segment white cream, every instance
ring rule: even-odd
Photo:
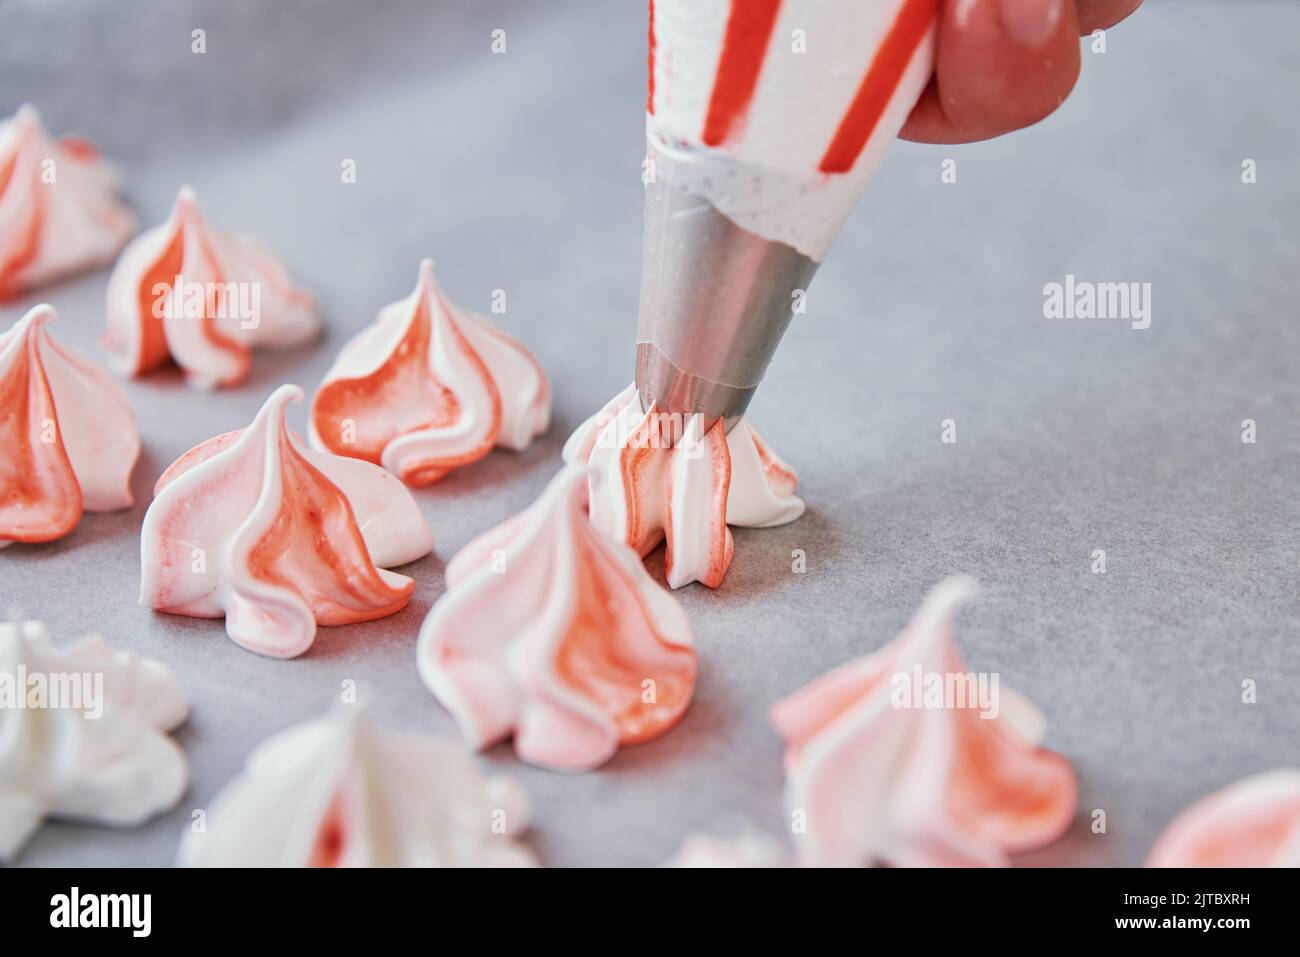
[[[483,778],[471,757],[454,745],[426,736],[392,734],[373,727],[361,705],[340,705],[326,717],[294,726],[263,741],[250,754],[244,769],[210,802],[202,831],[190,826],[182,836],[177,864],[190,867],[495,867],[537,866],[532,852],[516,838],[529,827],[530,808],[526,793],[508,778]]]
[[[177,676],[162,664],[111,648],[98,636],[89,637],[67,648],[53,647],[41,622],[0,622],[0,860],[13,860],[45,817],[122,827],[135,826],[176,804],[187,784],[187,763],[183,752],[166,733],[184,723],[189,710]],[[28,697],[39,682],[50,697],[32,708]],[[21,707],[8,697],[16,692],[25,696]],[[74,692],[79,702],[60,697]]]

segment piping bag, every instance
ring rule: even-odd
[[[721,420],[728,431],[743,415],[815,273],[876,167],[928,82],[933,68],[938,0],[651,0],[645,213],[638,326],[636,384],[646,411],[702,413],[707,427]]]

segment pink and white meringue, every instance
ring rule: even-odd
[[[960,576],[938,584],[899,638],[873,654],[825,674],[774,706],[771,720],[786,744],[786,805],[793,822],[800,862],[811,866],[855,866],[882,862],[902,866],[995,866],[1007,863],[1007,854],[1048,844],[1068,829],[1077,803],[1074,772],[1065,757],[1036,745],[1045,721],[1028,701],[1003,687],[989,710],[968,700],[930,700],[928,687],[955,678],[954,687],[969,687],[969,677],[953,640],[954,611],[974,593],[974,582]],[[914,690],[927,685],[925,699],[915,701]]]
[[[117,199],[118,173],[87,140],[71,137],[55,140],[44,128],[35,108],[24,104],[13,118],[0,122],[0,300],[6,300],[79,271],[107,265],[136,230],[135,216]]]
[[[588,522],[582,504],[586,475],[580,467],[561,471],[531,507],[470,543],[447,564],[448,589],[431,610],[420,632],[417,652],[420,674],[441,703],[451,711],[469,745],[481,749],[513,734],[516,753],[523,761],[558,770],[587,770],[608,761],[620,746],[643,742],[663,734],[678,721],[689,705],[696,679],[697,662],[685,613],[675,599],[648,576],[635,553]]]
[[[1279,769],[1250,776],[1225,787],[1188,807],[1163,831],[1150,852],[1146,864],[1150,867],[1300,867],[1300,769]]]
[[[140,441],[128,400],[118,383],[104,370],[75,350],[58,345],[45,329],[45,323],[58,317],[51,306],[36,306],[0,337],[0,549],[13,542],[45,542],[67,535],[85,511],[100,512],[127,508],[133,503],[128,481],[140,450]]]
[[[186,721],[188,708],[177,676],[161,664],[110,648],[101,637],[91,636],[65,649],[52,646],[40,621],[0,622],[0,860],[13,860],[44,818],[85,821],[120,827],[137,825],[176,804],[188,782],[185,754],[166,733]]]
[[[202,832],[186,830],[178,852],[178,865],[210,867],[536,867],[534,854],[515,839],[528,827],[530,811],[526,793],[508,778],[483,778],[471,757],[458,748],[431,737],[382,733],[371,725],[360,705],[340,706],[324,718],[294,726],[265,740],[251,752],[245,768],[215,797]]]
[[[211,228],[201,212],[191,188],[181,188],[168,221],[141,234],[126,247],[113,270],[107,290],[107,325],[103,343],[124,375],[140,376],[174,359],[191,385],[205,389],[238,384],[248,376],[253,348],[288,348],[313,338],[320,328],[312,295],[296,286],[278,260],[256,240]]]
[[[494,446],[520,451],[549,426],[550,384],[540,365],[521,344],[482,317],[454,306],[437,286],[432,259],[421,262],[417,285],[411,296],[382,308],[375,322],[344,346],[312,401],[309,436],[314,446],[380,464],[412,485],[427,485],[440,479],[450,471],[483,458]]]
[[[273,393],[248,428],[213,437],[184,454],[161,475],[143,524],[141,604],[169,613],[204,618],[225,617],[227,634],[242,647],[268,656],[286,658],[302,654],[313,642],[317,626],[370,621],[400,611],[410,600],[415,582],[383,568],[412,562],[432,550],[431,532],[409,491],[392,475],[369,463],[308,449],[285,422],[285,406],[304,397],[298,386],[284,385]]]
[[[804,504],[794,493],[797,474],[769,448],[747,419],[742,419],[726,434],[720,421],[704,434],[702,416],[662,416],[653,406],[644,412],[635,386],[628,387],[569,437],[562,455],[566,462],[588,462],[592,468],[589,498],[590,518],[595,527],[624,541],[644,557],[666,539],[665,570],[668,583],[674,589],[696,580],[711,588],[719,586],[732,561],[734,546],[729,526],[768,527],[789,523],[803,514]]]
[[[721,869],[770,868],[781,868],[789,866],[785,853],[777,842],[765,834],[753,831],[748,831],[733,838],[720,838],[706,833],[693,833],[687,836],[681,848],[666,866],[676,868],[717,868]]]

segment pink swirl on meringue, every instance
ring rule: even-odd
[[[557,770],[585,771],[607,762],[621,746],[644,742],[663,734],[678,721],[690,703],[698,670],[686,615],[674,598],[651,579],[632,550],[594,528],[583,512],[586,471],[572,467],[559,473],[532,507],[470,543],[447,564],[448,589],[423,622],[418,645],[419,668],[424,681],[455,718],[469,745],[482,749],[513,734],[516,753],[523,761]]]
[[[745,418],[726,433],[720,421],[705,433],[702,416],[662,416],[654,406],[644,412],[635,386],[630,386],[570,435],[563,452],[565,462],[588,462],[592,467],[589,508],[592,522],[601,530],[624,541],[644,557],[666,540],[665,571],[669,585],[675,589],[696,580],[713,589],[720,585],[733,559],[734,543],[729,526],[768,527],[794,522],[804,511],[803,503],[795,494],[797,474],[771,450]]]
[[[118,174],[88,141],[70,137],[56,140],[47,133],[35,109],[25,104],[12,119],[0,123],[0,300],[5,300],[74,273],[107,265],[136,230],[136,218],[117,198]]]
[[[167,613],[204,618],[225,617],[228,636],[245,649],[283,659],[304,653],[314,640],[317,625],[349,624],[388,616],[407,606],[415,582],[383,568],[408,563],[431,551],[430,531],[408,490],[392,476],[371,464],[311,450],[285,424],[285,405],[303,398],[299,387],[287,385],[275,391],[247,429],[214,437],[186,453],[162,474],[143,524],[141,604]]]
[[[140,235],[127,246],[115,266],[107,290],[107,327],[102,341],[123,373],[138,377],[174,360],[192,386],[207,389],[238,384],[248,376],[253,348],[287,348],[313,338],[320,330],[313,296],[296,286],[274,256],[253,239],[213,229],[205,219],[190,187],[181,188],[168,221]]]
[[[1149,854],[1146,864],[1150,867],[1300,867],[1300,769],[1279,769],[1244,778],[1198,801],[1178,815],[1159,837]]]
[[[43,304],[32,309],[0,338],[0,548],[14,542],[45,542],[65,536],[78,523],[83,511],[101,512],[127,508],[133,503],[128,481],[140,451],[140,440],[126,396],[109,374],[79,353],[56,343],[45,329],[45,323],[57,317],[54,308]]]
[[[432,259],[421,262],[417,286],[409,297],[384,307],[373,324],[344,346],[312,402],[310,436],[313,446],[380,464],[414,486],[434,483],[452,470],[482,459],[495,446],[521,451],[549,426],[550,390],[545,371],[521,344],[482,317],[455,307],[437,286]]]
[[[937,585],[900,637],[875,653],[827,673],[773,706],[771,718],[786,747],[786,809],[807,825],[796,837],[800,863],[815,866],[857,866],[883,862],[900,866],[998,866],[1007,864],[1007,854],[1034,848],[1057,839],[1069,826],[1076,807],[1076,781],[1067,758],[1036,745],[1045,721],[1030,702],[1001,686],[993,714],[968,703],[915,707],[897,697],[898,676],[937,675],[956,678],[968,676],[953,639],[953,614],[975,591],[971,580],[955,577]]]

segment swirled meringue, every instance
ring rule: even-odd
[[[796,831],[800,862],[816,866],[853,866],[881,862],[904,866],[1003,865],[1008,853],[1031,849],[1056,839],[1068,828],[1076,806],[1076,782],[1066,758],[1036,745],[1045,721],[1027,700],[997,685],[991,711],[967,701],[916,702],[913,693],[931,680],[970,679],[953,640],[953,614],[975,592],[972,580],[953,577],[935,588],[899,638],[875,653],[827,673],[773,706],[772,721],[786,744],[787,811],[805,825]]]
[[[1244,778],[1198,801],[1180,813],[1158,838],[1145,863],[1150,867],[1300,867],[1300,769],[1280,769]]]
[[[100,512],[127,508],[133,503],[128,481],[140,450],[140,440],[126,396],[109,374],[80,353],[57,344],[44,328],[46,322],[57,317],[53,307],[43,304],[32,309],[0,338],[0,549],[15,541],[44,543],[70,533],[84,511]]]
[[[421,262],[417,285],[411,296],[382,308],[375,322],[344,346],[312,401],[309,438],[314,446],[380,464],[414,486],[431,484],[455,469],[483,458],[494,446],[520,451],[549,426],[550,387],[543,369],[523,346],[482,317],[454,306],[437,286],[432,259]]]
[[[80,820],[113,826],[134,826],[177,803],[187,783],[187,764],[183,752],[166,733],[184,722],[189,711],[177,677],[162,664],[109,648],[102,638],[93,635],[65,649],[52,646],[40,621],[0,622],[0,860],[13,860],[44,818]]]
[[[254,347],[286,348],[315,337],[320,327],[313,296],[296,286],[276,258],[255,240],[211,228],[201,212],[191,188],[181,188],[168,221],[139,235],[126,247],[113,270],[107,289],[107,326],[103,341],[122,373],[138,377],[174,359],[191,385],[205,389],[237,384],[247,377]]]
[[[318,626],[368,621],[398,612],[409,602],[415,582],[383,568],[412,562],[432,550],[431,534],[412,495],[396,478],[372,464],[309,449],[285,423],[285,406],[304,397],[298,386],[284,385],[271,395],[249,427],[212,438],[183,454],[160,477],[143,524],[141,604],[169,613],[204,618],[225,616],[227,634],[243,648],[273,657],[291,658],[308,650]]]
[[[516,754],[529,763],[560,770],[587,770],[608,761],[619,747],[656,738],[677,722],[689,705],[698,668],[684,611],[670,594],[652,581],[631,549],[593,528],[581,506],[586,477],[581,467],[563,470],[530,508],[470,543],[447,564],[447,588],[422,625],[417,650],[420,674],[441,703],[451,711],[469,745],[482,749],[513,733]]]
[[[747,831],[733,838],[721,838],[705,833],[693,833],[687,836],[681,848],[666,866],[677,868],[717,868],[721,869],[768,868],[780,868],[788,866],[786,856],[779,844],[767,835],[754,831]]]
[[[528,827],[528,795],[507,778],[483,779],[471,757],[456,747],[430,737],[387,734],[372,727],[360,705],[339,706],[326,717],[289,728],[260,743],[249,756],[245,768],[215,798],[202,831],[186,830],[177,855],[180,866],[253,867],[462,867],[537,866],[531,851],[514,839]]]
[[[24,104],[13,118],[0,122],[0,301],[77,272],[108,265],[137,228],[133,214],[117,199],[118,174],[88,141],[71,137],[55,140],[44,128],[34,107]]]
[[[733,558],[733,538],[728,526],[769,527],[789,523],[803,514],[804,504],[794,493],[797,474],[771,450],[745,418],[725,434],[721,421],[704,433],[702,416],[677,417],[659,414],[654,407],[644,412],[635,386],[628,387],[569,437],[562,454],[566,462],[589,462],[592,468],[589,496],[590,520],[603,532],[625,541],[644,557],[666,539],[665,571],[669,587],[677,588],[696,580],[713,589],[720,584]]]

